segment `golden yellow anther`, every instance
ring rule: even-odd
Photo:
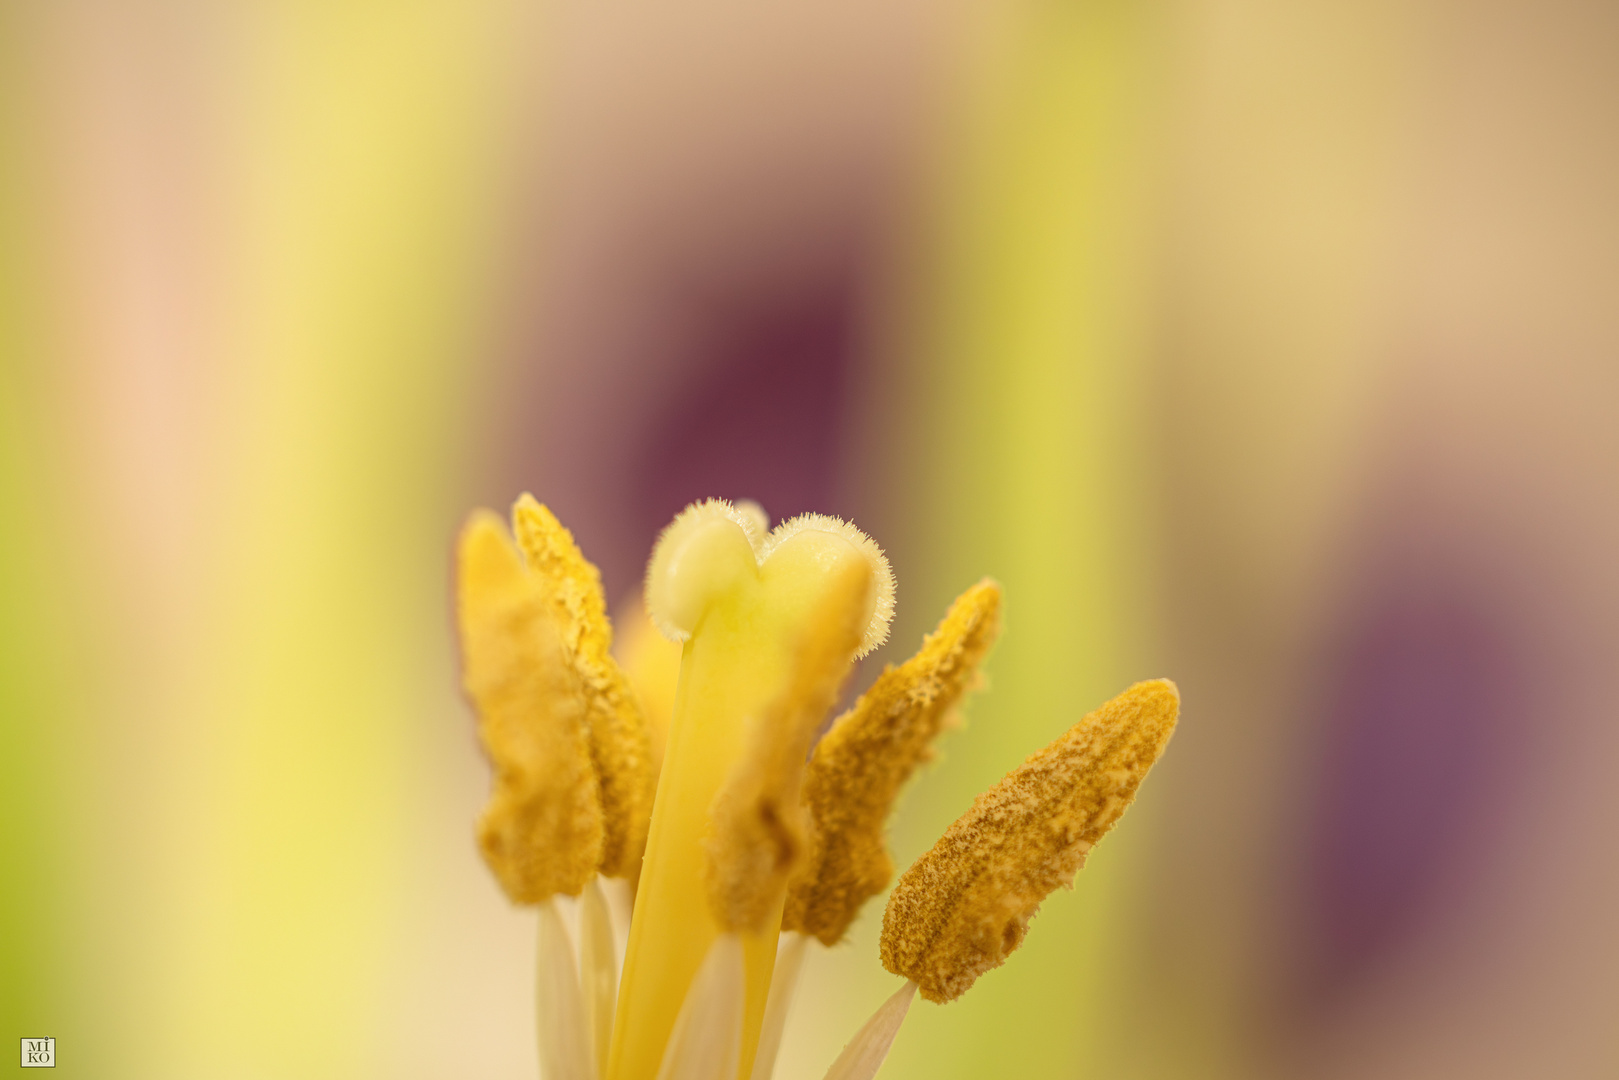
[[[938,1003],[955,999],[985,971],[999,965],[1020,944],[1041,901],[1059,885],[1069,885],[1089,850],[1119,819],[1174,730],[1179,708],[1178,690],[1168,679],[1138,683],[1085,718],[990,789],[901,878],[887,903],[881,940],[883,966],[918,983],[923,996]]]
[[[816,748],[804,781],[804,800],[811,819],[809,850],[802,869],[794,875],[783,918],[783,929],[813,935],[829,947],[841,940],[866,900],[885,889],[894,871],[885,838],[885,824],[900,790],[916,768],[931,756],[930,744],[948,722],[966,691],[976,683],[979,665],[1000,632],[1000,586],[986,578],[959,597],[916,655],[898,667],[888,666],[858,702],[836,722]]]
[[[558,892],[576,896],[597,870],[603,848],[603,823],[598,781],[590,759],[586,697],[555,630],[542,583],[527,570],[499,518],[486,511],[474,514],[462,531],[459,544],[458,612],[463,653],[463,684],[477,711],[480,737],[494,767],[494,791],[477,827],[478,843],[487,862],[513,903],[538,903]]]
[[[869,618],[867,610],[873,575],[855,559],[841,564],[827,584],[825,599],[816,607],[801,630],[797,658],[785,689],[749,723],[743,756],[734,766],[711,807],[705,876],[710,907],[718,924],[727,931],[762,933],[780,910],[789,878],[804,859],[808,822],[801,801],[806,758],[815,733],[836,699]]]
[[[608,877],[632,876],[642,854],[651,813],[654,779],[647,727],[636,696],[611,654],[612,636],[598,569],[585,559],[570,534],[547,508],[525,493],[512,510],[515,529],[531,574],[538,582],[562,644],[567,664],[572,668],[582,692],[590,738],[590,755],[599,781],[604,833],[599,872]]]

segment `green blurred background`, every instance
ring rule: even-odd
[[[883,1077],[1356,1078],[1619,1077],[1619,724],[1608,688],[1619,632],[1619,12],[1599,2],[1123,0],[697,0],[690,2],[6,0],[0,22],[0,1037],[55,1036],[62,1075],[90,1077],[532,1077],[532,918],[509,907],[473,852],[470,827],[488,780],[456,682],[448,604],[450,539],[466,511],[532,491],[573,528],[616,604],[631,596],[655,531],[691,498],[756,497],[777,518],[811,510],[850,515],[890,550],[901,602],[887,661],[903,657],[958,590],[987,573],[1007,586],[1007,629],[982,694],[896,816],[892,839],[902,866],[1003,772],[1129,681],[1168,674],[1183,690],[1183,727],[1140,804],[1069,891],[1047,901],[1024,949],[956,1004],[913,1011]],[[812,957],[777,1076],[813,1080],[894,983],[876,961],[877,903],[842,948]]]

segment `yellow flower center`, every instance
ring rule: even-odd
[[[688,507],[663,533],[648,565],[645,615],[669,639],[683,643],[670,704],[671,659],[632,634],[629,676],[616,662],[598,574],[550,512],[526,495],[514,507],[516,543],[493,514],[475,514],[461,535],[458,601],[465,682],[496,777],[477,835],[486,860],[513,902],[539,906],[539,1050],[546,1080],[769,1080],[798,971],[811,938],[830,947],[893,876],[883,828],[898,795],[978,679],[978,668],[999,632],[1000,588],[986,579],[963,594],[914,658],[885,672],[810,751],[854,659],[884,641],[895,600],[887,561],[872,540],[839,519],[807,514],[772,529],[759,507],[711,501]],[[950,1001],[1020,944],[1038,903],[1073,874],[1122,813],[1173,732],[1180,705],[1172,682],[1140,683],[1090,715],[991,789],[899,881],[884,916],[882,962],[905,981],[833,1062],[831,1080],[872,1080],[915,997]],[[624,877],[636,891],[621,981],[603,877]],[[559,895],[579,896],[577,933],[570,933]]]

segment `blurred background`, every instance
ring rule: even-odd
[[[456,686],[448,549],[466,512],[532,491],[572,527],[616,605],[633,595],[655,531],[691,498],[755,497],[777,518],[811,510],[851,516],[888,548],[900,582],[897,632],[877,663],[904,658],[958,590],[989,573],[1007,586],[1007,628],[983,693],[893,822],[902,866],[1003,772],[1132,680],[1168,674],[1182,687],[1183,725],[1142,801],[1069,891],[1048,900],[1023,950],[954,1005],[913,1009],[883,1077],[1354,1078],[1619,1077],[1619,727],[1608,689],[1619,632],[1619,7],[1596,0],[1064,0],[601,0],[6,1],[0,21],[0,1036],[55,1036],[62,1076],[532,1078],[532,917],[510,908],[474,854],[470,828],[489,781]],[[894,983],[876,960],[877,902],[844,947],[812,958],[777,1076],[813,1080]]]

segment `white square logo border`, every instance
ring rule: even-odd
[[[26,1068],[55,1067],[56,1061],[55,1038],[33,1038],[23,1037],[21,1041],[21,1067]]]

